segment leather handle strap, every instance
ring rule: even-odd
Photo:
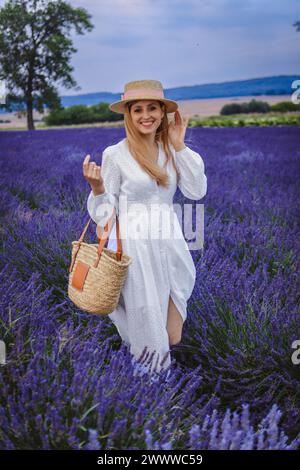
[[[103,250],[104,246],[108,240],[113,225],[112,221],[116,212],[114,207],[112,216],[110,217],[105,226],[104,231],[99,241],[97,252],[98,255],[93,267],[97,267],[100,260],[101,254]],[[90,217],[84,228],[81,234],[73,254],[71,262],[69,268],[69,273],[71,273],[80,247],[81,242],[83,242],[90,223],[92,219]],[[122,257],[122,245],[120,237],[119,218],[116,213],[116,224],[117,246],[116,257],[119,262]]]
[[[101,239],[99,239],[98,252],[98,257],[94,264],[95,269],[97,267],[100,260],[101,254],[104,246],[107,241],[111,231],[113,222],[112,223],[115,212],[115,208],[114,207],[113,213],[111,217],[108,221],[104,229],[104,231],[101,237]],[[118,261],[120,261],[122,256],[122,246],[120,236],[119,223],[119,219],[117,213],[116,216],[116,228],[117,242],[117,246],[116,257]]]

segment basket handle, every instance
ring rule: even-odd
[[[112,221],[115,213],[115,209],[114,207],[112,216],[109,219],[106,224],[102,235],[99,241],[97,252],[98,256],[94,264],[95,269],[98,266],[103,248],[109,237],[112,227]],[[69,273],[71,273],[76,259],[77,254],[79,250],[81,242],[83,242],[90,223],[92,219],[90,217],[84,228],[81,234],[77,244],[76,249],[73,254],[71,262],[69,268]],[[117,246],[116,257],[119,262],[122,257],[122,246],[120,236],[119,222],[119,218],[116,213],[116,224]]]
[[[109,219],[105,226],[104,231],[101,237],[101,239],[99,239],[98,252],[98,258],[95,263],[94,265],[95,269],[98,265],[104,245],[105,245],[111,232],[112,227],[112,223],[115,212],[116,212],[114,207],[112,216]],[[120,237],[119,218],[117,214],[116,215],[116,228],[117,242],[117,246],[116,257],[118,261],[121,261],[122,255],[122,246]]]

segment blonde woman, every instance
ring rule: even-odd
[[[184,143],[188,119],[181,117],[176,101],[165,99],[161,82],[154,80],[140,80],[127,83],[120,101],[110,104],[110,110],[124,114],[126,137],[117,143],[106,147],[103,153],[101,166],[90,160],[90,155],[86,156],[83,163],[83,175],[92,187],[86,205],[91,218],[98,224],[97,233],[104,228],[114,208],[119,217],[123,252],[133,258],[116,308],[109,316],[115,325],[122,339],[129,346],[136,365],[146,372],[168,369],[171,363],[170,347],[180,342],[183,324],[187,317],[187,302],[193,290],[196,277],[196,269],[173,207],[173,197],[178,186],[185,197],[199,201],[207,192],[207,182],[202,157]],[[114,223],[107,247],[114,249],[116,236]],[[175,121],[169,122],[167,114],[175,112]],[[163,225],[169,228],[168,236],[163,235]]]

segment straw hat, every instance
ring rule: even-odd
[[[124,90],[124,94],[121,95],[121,100],[114,102],[109,105],[110,110],[124,115],[125,109],[125,105],[131,101],[144,99],[147,100],[157,100],[161,101],[165,104],[166,108],[166,113],[173,113],[178,109],[178,105],[176,101],[170,100],[164,98],[164,93],[162,85],[160,81],[154,80],[140,80],[136,81],[132,81],[125,84]]]

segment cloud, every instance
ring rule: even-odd
[[[294,74],[299,71],[300,33],[292,26],[295,21],[300,19],[300,4],[298,0],[205,0],[68,0],[72,6],[85,8],[92,16],[91,20],[94,25],[93,31],[80,36],[72,32],[72,37],[78,52],[73,55],[71,62],[74,68],[73,76],[81,87],[80,91],[59,88],[60,92],[68,95],[77,93],[103,91],[122,92],[125,81],[150,78],[161,80],[164,88],[251,78],[277,74]]]

